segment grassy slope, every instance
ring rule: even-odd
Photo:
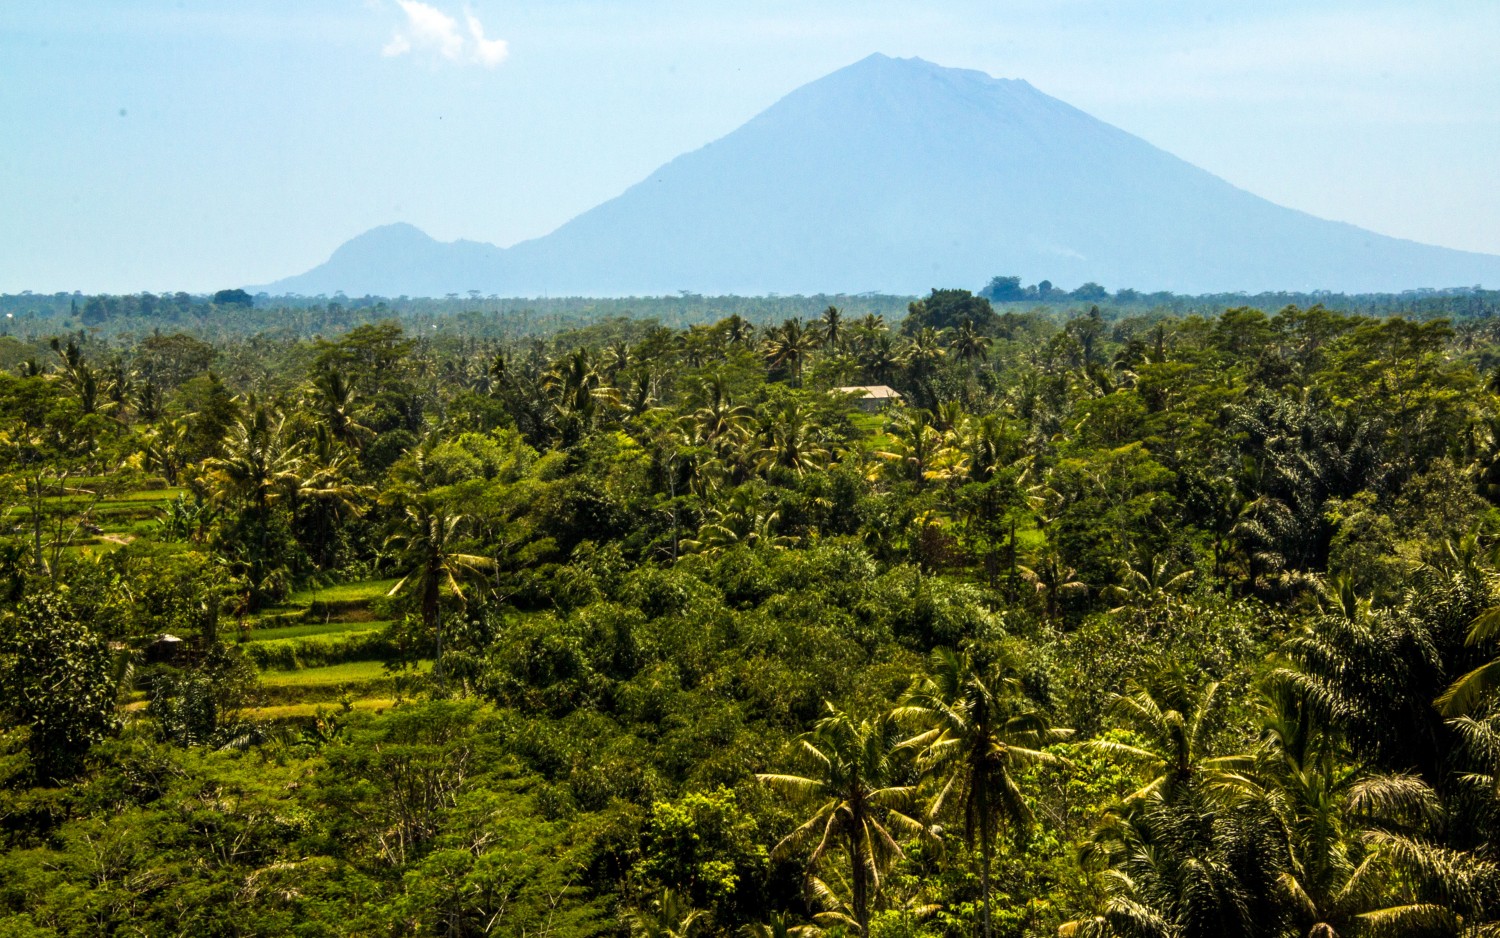
[[[258,642],[275,641],[327,635],[360,634],[380,631],[391,623],[380,620],[355,622],[335,620],[326,622],[301,622],[285,626],[257,627],[250,631],[247,641]]]
[[[311,702],[284,704],[248,709],[243,712],[247,718],[258,720],[276,720],[303,719],[316,716],[320,713],[335,713],[342,709],[341,704],[319,701]],[[357,711],[371,711],[380,712],[393,706],[395,702],[394,698],[378,697],[366,697],[350,701],[350,709]]]
[[[382,661],[355,661],[319,667],[285,671],[268,671],[261,674],[262,684],[267,687],[298,687],[319,686],[336,687],[343,684],[360,683],[385,679],[391,676]],[[422,673],[430,669],[430,663],[424,662],[417,667]]]
[[[335,605],[367,604],[375,600],[385,597],[398,581],[397,579],[386,579],[343,584],[301,591],[288,598],[288,605],[310,607],[316,604],[328,606]]]

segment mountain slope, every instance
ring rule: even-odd
[[[630,189],[544,236],[503,250],[466,241],[442,246],[406,226],[398,239],[382,228],[349,242],[319,269],[266,287],[273,292],[442,293],[471,289],[514,295],[705,293],[923,292],[935,285],[977,286],[996,273],[1016,273],[1069,285],[1092,280],[1115,286],[1190,292],[1276,289],[1368,291],[1500,282],[1500,258],[1427,246],[1312,217],[1265,201],[1019,81],[877,55],[805,85],[726,137],[673,160]]]

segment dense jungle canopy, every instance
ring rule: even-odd
[[[278,305],[251,296],[5,297],[0,380],[0,935],[592,936],[1347,936],[1500,934],[1500,330],[1491,292],[1394,297],[1192,298],[1042,290],[999,277],[983,295],[600,301],[311,301]],[[901,395],[885,410],[838,388],[878,385]]]

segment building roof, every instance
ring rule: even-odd
[[[855,394],[872,399],[880,400],[887,399],[899,400],[903,398],[899,392],[888,386],[882,385],[872,386],[848,386],[835,388],[834,390],[841,393]]]

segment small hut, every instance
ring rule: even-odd
[[[168,633],[164,633],[144,647],[145,660],[149,663],[168,663],[176,660],[181,653],[186,644],[182,638]]]
[[[837,393],[856,395],[855,405],[861,410],[868,413],[881,413],[894,403],[900,403],[903,397],[891,387],[883,385],[873,386],[849,386],[834,388]]]

